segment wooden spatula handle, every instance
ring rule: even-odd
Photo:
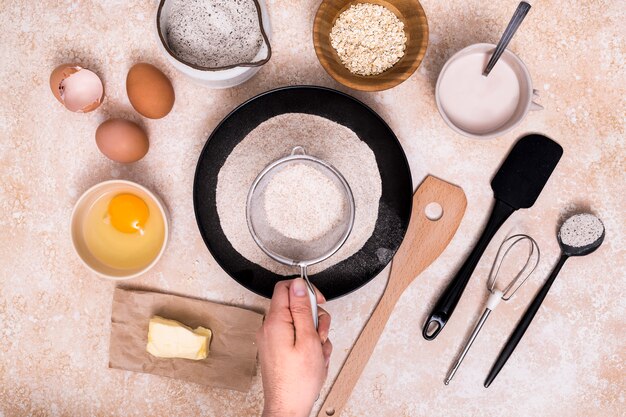
[[[466,198],[461,188],[428,175],[414,194],[411,218],[405,238],[394,258],[388,283],[382,296],[372,315],[365,325],[348,356],[319,412],[318,417],[339,416],[369,359],[399,298],[412,281],[437,258],[449,243],[461,222],[466,206]],[[429,203],[438,203],[444,212],[439,219],[433,220],[427,218],[425,211]]]
[[[386,291],[381,298],[377,306],[362,331],[351,350],[344,364],[318,414],[318,417],[338,416],[348,400],[380,337],[396,303],[401,293]]]

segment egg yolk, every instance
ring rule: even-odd
[[[149,216],[149,209],[146,203],[140,198],[132,194],[119,194],[112,198],[108,207],[108,213],[110,224],[119,231],[125,233],[134,233],[139,232],[143,235],[143,229]]]

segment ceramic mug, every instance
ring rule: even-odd
[[[543,110],[542,106],[533,101],[538,97],[538,91],[533,89],[530,73],[522,60],[509,50],[505,50],[489,77],[489,81],[484,77],[485,82],[492,82],[491,87],[495,84],[498,88],[482,91],[478,95],[464,96],[464,92],[471,91],[474,85],[483,82],[482,71],[497,45],[482,43],[468,46],[455,54],[446,63],[439,74],[435,93],[437,106],[440,114],[449,127],[463,135],[476,138],[492,138],[503,134],[518,126],[530,111]],[[458,94],[451,99],[449,92],[458,86]],[[466,114],[459,114],[459,110],[464,106],[468,109]],[[472,70],[471,74],[464,72],[466,66]],[[490,109],[488,104],[481,108],[489,100],[493,101]],[[499,74],[494,74],[499,65]],[[480,97],[483,92],[486,97]]]

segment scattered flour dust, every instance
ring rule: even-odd
[[[297,163],[286,166],[271,177],[264,191],[263,201],[268,223],[271,227],[283,236],[296,240],[310,242],[322,237],[339,224],[346,209],[344,192],[330,179],[317,169],[302,163]]]
[[[277,274],[292,275],[296,272],[294,268],[279,264],[270,258],[258,248],[248,229],[246,219],[246,201],[249,190],[256,176],[270,163],[289,154],[295,146],[303,146],[309,154],[330,163],[344,176],[352,191],[355,201],[355,220],[352,232],[343,247],[329,259],[309,268],[311,274],[319,272],[351,256],[360,250],[373,233],[377,220],[382,187],[381,178],[373,151],[350,129],[322,117],[307,114],[287,113],[272,118],[262,123],[249,133],[233,150],[219,172],[216,194],[216,203],[222,229],[235,250],[247,259]]]

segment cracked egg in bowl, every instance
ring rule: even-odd
[[[116,280],[129,279],[145,273],[157,263],[164,251],[168,237],[168,217],[165,207],[158,197],[146,188],[134,182],[122,180],[112,180],[100,183],[87,190],[78,200],[73,211],[71,221],[71,238],[76,253],[88,269],[103,277]]]

